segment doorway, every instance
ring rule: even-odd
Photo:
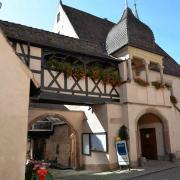
[[[141,145],[142,156],[148,158],[146,159],[157,160],[157,148],[156,133],[155,128],[146,128],[144,129],[140,129]]]
[[[77,161],[79,160],[77,155],[78,149],[77,136],[75,131],[68,122],[65,121],[65,120],[55,116],[47,116],[41,118],[33,123],[30,128],[28,132],[28,135],[31,140],[30,141],[31,145],[28,147],[32,148],[28,150],[28,152],[32,152],[32,158],[35,160],[49,162],[53,164],[54,168],[63,169],[77,169],[78,163]]]
[[[138,149],[139,147],[138,156],[141,157],[145,157],[146,159],[155,160],[164,160],[166,157],[166,153],[167,141],[164,128],[166,124],[163,123],[160,118],[155,115],[151,113],[147,114],[142,115],[138,122],[138,145],[139,143]]]

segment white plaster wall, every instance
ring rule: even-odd
[[[108,119],[108,135],[109,153],[110,157],[109,159],[109,163],[112,164],[117,164],[117,159],[115,145],[115,141],[118,136],[118,134],[119,130],[122,125],[126,125],[128,128],[127,120],[125,116],[125,109],[119,104],[109,104],[107,105]]]
[[[85,116],[85,120],[83,123],[83,133],[94,133],[107,132],[108,130],[107,111],[107,106],[105,105],[98,105],[94,107],[91,109],[87,106],[76,106],[66,105],[67,108],[72,111],[80,111],[84,112]],[[92,152],[91,156],[84,156],[84,163],[86,166],[91,165],[108,165],[109,163],[109,153],[106,153]]]
[[[165,134],[166,132],[165,139],[166,146],[168,146],[167,153],[171,153],[169,152],[175,153],[177,149],[177,146],[175,145],[179,144],[178,138],[176,134],[175,128],[173,128],[177,125],[173,123],[174,115],[174,114],[171,107],[160,107],[144,105],[142,106],[134,104],[131,104],[127,105],[128,110],[129,132],[130,139],[129,140],[130,152],[131,162],[133,163],[137,162],[138,158],[139,151],[140,151],[138,143],[138,139],[139,139],[138,135],[137,122],[142,115],[147,113],[151,113],[158,116],[160,119],[167,123],[169,134],[167,134],[167,130],[165,127]]]
[[[76,38],[80,39],[79,38],[76,32],[69,19],[61,5],[62,4],[58,4],[57,12],[56,14],[53,28],[53,32],[58,33],[62,35],[68,36],[71,37]],[[57,21],[57,15],[60,11],[60,19],[58,23]]]
[[[151,85],[146,87],[143,87],[134,82],[130,83],[132,84],[127,83],[125,86],[126,86],[126,91],[124,91],[125,95],[127,92],[127,99],[124,99],[124,102],[137,103],[150,105],[163,106],[171,106],[170,99],[170,90],[169,90],[166,88],[157,90],[154,86]],[[121,94],[121,96],[124,96],[124,94]]]
[[[172,85],[172,90],[170,90],[171,93],[170,94],[174,95],[178,100],[178,104],[177,104],[180,109],[180,77],[178,77],[170,75],[164,74],[164,78],[165,82],[171,85]],[[150,71],[150,79],[152,83],[152,81],[156,81],[160,80],[160,76],[159,73],[152,71]]]

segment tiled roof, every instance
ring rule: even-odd
[[[72,52],[85,54],[91,56],[110,59],[114,59],[108,55],[105,48],[105,44],[106,38],[108,33],[115,24],[105,19],[102,19],[79,10],[63,5],[68,16],[76,31],[81,39],[77,39],[64,36],[50,32],[17,24],[4,21],[0,21],[0,27],[8,38],[15,39],[23,41],[28,41],[34,44],[42,46],[55,48]],[[165,73],[171,75],[180,77],[180,67],[173,58],[172,58],[155,43],[156,48],[159,52],[165,56],[164,61]]]
[[[80,39],[84,39],[93,42],[97,42],[103,44],[105,44],[105,42],[107,35],[109,31],[114,25],[114,23],[107,20],[108,19],[103,19],[90,14],[76,9],[65,5],[62,5],[63,8],[66,13],[76,32]]]
[[[46,47],[50,47],[68,51],[72,52],[79,53],[96,57],[104,58],[113,59],[112,57],[108,56],[104,49],[98,42],[96,43],[90,42],[86,40],[83,40],[72,38],[54,33],[26,26],[9,22],[0,20],[0,27],[4,33],[8,38],[32,43],[33,44],[42,46]]]
[[[114,25],[113,27],[108,34],[107,38],[106,39],[106,48],[108,53],[111,54],[120,49],[126,45],[130,45],[139,48],[161,55],[161,51],[156,47],[155,40],[152,30],[138,19],[135,17],[130,8],[126,8],[121,19],[118,24]]]
[[[163,64],[164,66],[164,73],[167,74],[175,76],[180,77],[180,65],[168,54],[158,45],[156,43],[157,49],[158,47],[160,52],[161,51],[164,55],[164,62],[163,60],[164,64]]]
[[[87,13],[68,6],[63,5],[63,7],[76,31],[79,37],[87,40],[102,44],[105,49],[105,42],[108,34],[115,24],[115,23],[108,21],[105,19],[100,18]],[[164,72],[167,74],[176,76],[180,77],[180,65],[160,47],[157,43],[154,43],[154,48],[148,48],[149,52],[154,52],[161,55],[165,56],[164,61],[164,68],[165,66]],[[135,43],[137,42],[139,48],[138,38],[134,37],[136,42],[133,43],[133,46],[138,46]],[[153,33],[150,28],[149,28],[145,25],[147,27],[147,31],[152,32],[152,36],[150,40],[154,39],[153,34]],[[147,47],[141,46],[141,49],[143,49],[147,50]],[[126,37],[121,41],[127,42],[127,41]],[[124,13],[121,20],[123,19],[126,14]],[[143,35],[139,29],[138,31],[142,34]],[[132,43],[129,44],[132,45]],[[138,22],[141,23],[143,22]]]

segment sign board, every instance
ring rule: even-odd
[[[126,166],[130,165],[128,152],[127,147],[126,141],[119,141],[117,142],[116,143],[116,148],[118,160],[118,164],[121,166]]]

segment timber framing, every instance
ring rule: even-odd
[[[79,62],[83,65],[85,72],[86,72],[89,64],[99,62],[97,63],[108,64],[112,66],[118,67],[118,64],[122,62],[114,59],[108,62],[106,58],[95,57],[80,53],[76,53],[68,51],[50,47],[38,45],[28,42],[21,41],[14,39],[10,39],[12,43],[11,43],[16,53],[20,58],[31,70],[35,77],[40,78],[36,81],[40,84],[40,88],[37,92],[39,92],[38,97],[36,92],[34,97],[32,92],[31,94],[31,99],[35,102],[48,102],[58,104],[56,103],[65,104],[81,104],[86,105],[103,104],[109,102],[119,102],[120,98],[120,95],[118,91],[117,87],[109,86],[109,88],[107,84],[102,84],[101,80],[94,80],[86,76],[82,81],[73,76],[71,78],[71,83],[65,73],[60,72],[56,72],[53,70],[46,67],[45,64],[47,57],[54,54],[65,58],[69,57],[73,57]],[[35,47],[40,53],[39,57],[33,53]],[[34,62],[39,64],[38,68],[30,67]]]

